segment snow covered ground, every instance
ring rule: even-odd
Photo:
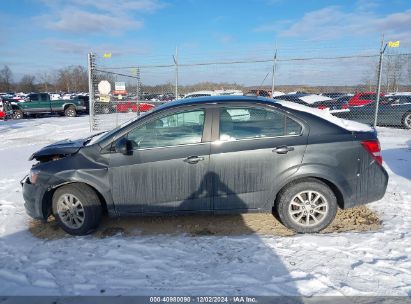
[[[65,237],[53,240],[38,239],[29,232],[28,227],[30,219],[25,213],[19,180],[28,172],[31,164],[27,159],[32,152],[47,144],[61,139],[82,137],[89,134],[88,117],[71,118],[51,117],[28,120],[0,122],[0,295],[225,295],[229,294],[260,295],[411,295],[411,131],[385,128],[379,128],[385,165],[390,175],[388,190],[383,200],[368,205],[383,219],[382,227],[378,231],[355,233],[351,232],[283,237],[251,235],[231,236],[152,235],[127,237],[120,235],[102,238],[91,235],[84,237]]]

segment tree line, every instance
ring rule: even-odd
[[[0,92],[37,92],[41,91],[46,92],[88,92],[88,76],[87,69],[80,65],[75,65],[69,66],[53,71],[47,71],[35,75],[29,74],[23,75],[19,81],[14,81],[13,73],[9,67],[6,65],[0,69]],[[392,53],[386,55],[384,59],[382,78],[382,91],[385,92],[411,90],[411,54],[398,54]],[[363,62],[364,68],[364,75],[361,81],[355,86],[347,86],[342,84],[339,86],[317,86],[277,85],[276,90],[303,90],[309,92],[319,92],[348,90],[349,92],[358,91],[376,91],[377,78],[378,72],[378,62],[376,61]],[[223,82],[203,82],[191,85],[180,85],[178,90],[180,94],[203,90],[232,89],[239,89],[245,91],[251,88],[246,85],[242,84]],[[143,82],[140,86],[140,92],[161,93],[175,92],[174,83],[167,83],[155,85],[146,85],[143,78]],[[129,92],[137,92],[137,88],[135,83],[128,83],[127,85]],[[106,74],[103,78],[111,82],[115,82],[115,77],[111,74]],[[268,86],[263,86],[267,89],[272,89]]]
[[[0,69],[0,92],[38,92],[42,91],[47,92],[88,92],[88,76],[86,68],[79,65],[69,66],[53,71],[40,73],[36,75],[28,74],[23,75],[19,81],[14,81],[13,71],[6,65]]]

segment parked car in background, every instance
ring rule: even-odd
[[[2,100],[2,98],[0,98],[0,119],[5,120],[11,117],[12,117],[13,111],[10,102],[5,100]]]
[[[235,95],[236,96],[242,96],[244,95],[242,91],[241,90],[231,89],[223,89],[221,90],[215,90],[216,95],[223,96]]]
[[[327,101],[319,102],[316,106],[317,108],[322,109],[328,109],[333,112],[340,111],[346,111],[349,106],[348,105],[349,100],[351,99],[353,95],[346,95],[348,96],[343,96],[338,98]]]
[[[185,99],[190,98],[202,97],[213,96],[217,95],[214,91],[208,90],[209,91],[206,90],[202,91],[198,91],[189,93],[184,95],[184,97]]]
[[[162,94],[143,94],[143,100],[148,101],[160,101],[160,95]]]
[[[374,92],[361,92],[354,94],[349,101],[348,104],[349,107],[361,106],[375,101],[377,96],[378,95]],[[384,96],[382,93],[380,96]]]
[[[76,99],[82,101],[85,107],[86,107],[86,111],[84,111],[88,114],[90,109],[88,108],[90,108],[89,101],[89,96],[87,95],[76,95]]]
[[[164,104],[116,129],[83,139],[61,142],[47,146],[33,154],[29,159],[38,161],[32,167],[29,175],[22,182],[26,210],[31,217],[45,220],[52,214],[62,229],[73,235],[85,235],[98,227],[104,209],[111,216],[125,215],[202,213],[217,214],[252,212],[273,212],[284,225],[300,233],[318,232],[328,226],[334,218],[338,208],[347,208],[381,199],[386,191],[388,175],[384,169],[377,135],[374,129],[362,124],[339,119],[326,112],[289,102],[277,102],[273,99],[239,96],[215,96],[206,98],[187,98]]]
[[[337,99],[341,97],[343,97],[347,95],[347,93],[335,92],[330,92],[326,93],[322,93],[319,95],[324,96],[334,99]]]
[[[313,94],[300,93],[296,93],[294,94],[287,94],[275,97],[276,101],[277,100],[289,101],[305,105],[311,107],[317,107],[317,104],[321,102],[329,101],[333,100],[331,98],[324,96]]]
[[[138,103],[135,101],[127,101],[123,102],[118,102],[116,108],[117,112],[121,113],[132,112],[145,112],[149,111],[155,107],[155,105],[148,103],[142,102]]]
[[[86,108],[83,101],[77,99],[71,100],[50,100],[50,95],[46,93],[32,93],[27,96],[25,102],[12,103],[13,115],[13,119],[21,119],[26,116],[42,114],[51,114],[55,113],[69,117],[73,117],[77,115],[77,113],[86,113]]]
[[[53,93],[49,94],[50,96],[50,100],[56,100],[63,99],[62,97],[61,99],[61,95],[57,93]]]
[[[385,96],[380,98],[380,102],[378,112],[378,125],[400,126],[407,129],[411,129],[411,96]],[[335,116],[364,123],[372,125],[374,121],[376,106],[375,102],[368,103],[362,106],[350,107],[348,112],[335,113]]]
[[[267,98],[271,97],[271,95],[267,90],[259,89],[251,89],[253,90],[249,90],[245,95],[246,96],[256,96],[267,97]]]

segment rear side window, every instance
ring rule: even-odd
[[[48,95],[46,94],[40,94],[41,100],[44,101],[48,101]]]
[[[302,126],[291,118],[287,117],[286,120],[286,130],[285,135],[298,135],[302,133]]]
[[[259,138],[274,137],[288,135],[297,135],[301,133],[302,128],[300,124],[282,114],[275,111],[259,108],[220,108],[220,140],[231,140],[246,139]]]

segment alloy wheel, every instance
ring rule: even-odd
[[[406,128],[411,129],[411,113],[408,113],[404,118],[404,123]]]
[[[57,212],[62,223],[68,227],[74,229],[78,229],[83,225],[85,218],[85,213],[83,205],[79,199],[75,196],[71,194],[64,194],[58,199],[57,204]]]
[[[300,226],[307,227],[314,226],[320,224],[325,218],[329,210],[329,206],[328,202],[324,196],[320,193],[316,191],[302,191],[293,197],[289,205],[288,211],[291,219]]]

